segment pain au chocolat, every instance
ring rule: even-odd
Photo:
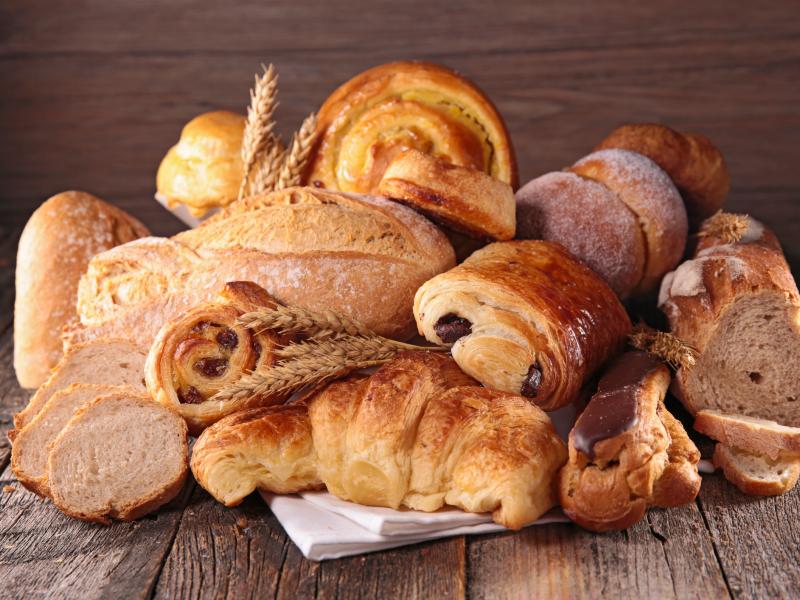
[[[526,396],[545,410],[554,410],[573,401],[586,381],[608,360],[621,350],[631,326],[628,316],[612,289],[587,266],[574,258],[559,244],[542,241],[511,241],[491,244],[473,254],[460,265],[426,282],[415,295],[414,312],[419,332],[431,342],[450,345],[453,357],[462,369],[488,387]]]

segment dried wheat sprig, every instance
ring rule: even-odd
[[[246,184],[245,195],[250,196],[269,193],[275,190],[281,166],[284,162],[286,156],[286,152],[278,139],[274,138],[267,149],[265,155],[257,163],[254,167],[254,171],[250,176]]]
[[[318,311],[312,311],[302,308],[279,305],[273,309],[264,309],[246,313],[237,320],[238,324],[246,328],[261,330],[274,330],[284,334],[304,333],[309,336],[321,337],[338,333],[343,334],[369,336],[374,334],[371,330],[352,319],[329,309]]]
[[[699,353],[696,349],[679,339],[673,334],[656,330],[640,324],[629,337],[630,342],[633,347],[647,352],[663,360],[676,369],[693,367],[696,363]]]
[[[299,185],[308,162],[309,157],[317,135],[317,115],[312,112],[303,122],[299,131],[294,134],[290,148],[282,165],[275,190],[279,190],[294,186]]]
[[[250,93],[250,104],[248,108],[242,144],[243,179],[239,192],[239,198],[243,197],[247,189],[254,165],[265,152],[274,140],[274,113],[277,107],[277,91],[278,75],[271,63],[268,68],[262,65],[264,72],[261,76],[256,75],[254,86]]]
[[[717,237],[727,244],[738,242],[747,232],[749,220],[746,214],[727,213],[720,210],[710,217],[703,223],[701,231],[698,233],[699,237]]]
[[[274,351],[281,361],[286,361],[315,356],[338,357],[345,361],[356,360],[360,357],[374,357],[397,353],[404,350],[417,351],[429,350],[440,351],[445,351],[449,348],[441,347],[423,347],[396,341],[381,337],[374,334],[368,337],[358,335],[336,334],[332,337],[321,339],[317,339],[296,343],[292,343]]]

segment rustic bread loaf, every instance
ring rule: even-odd
[[[128,392],[115,392],[96,399],[75,414],[53,443],[48,457],[47,476],[52,500],[59,509],[75,518],[109,524],[111,519],[132,520],[151,512],[174,498],[182,488],[188,473],[188,436],[185,423],[178,415],[144,395]]]
[[[413,334],[412,295],[424,281],[455,264],[453,250],[444,235],[431,223],[411,209],[384,199],[345,195],[307,188],[292,188],[231,206],[220,218],[214,217],[196,229],[181,233],[171,239],[147,238],[98,255],[91,262],[79,288],[78,311],[82,323],[68,332],[67,343],[103,336],[118,336],[135,332],[132,338],[148,349],[161,325],[192,307],[212,300],[227,281],[251,281],[266,289],[279,302],[311,309],[333,309],[361,322],[387,337],[406,338]]]
[[[14,315],[14,368],[21,387],[32,388],[41,385],[62,355],[61,332],[65,326],[77,321],[76,307],[78,283],[91,258],[100,252],[149,234],[144,225],[123,211],[87,193],[75,191],[69,191],[55,195],[42,204],[28,220],[19,242],[16,273],[16,295]]]
[[[124,339],[102,339],[71,347],[64,355],[48,379],[35,393],[25,408],[13,417],[16,430],[22,429],[40,412],[55,393],[75,383],[114,385],[126,385],[138,390],[144,391],[144,367],[146,355],[136,344]],[[13,440],[16,431],[12,430],[8,436]]]
[[[701,229],[701,240],[693,258],[685,262],[663,279],[658,303],[668,319],[672,333],[699,352],[696,364],[679,368],[676,378],[676,393],[692,414],[708,409],[769,419],[791,426],[800,425],[800,295],[777,240],[762,224],[749,217],[724,215],[708,220]]]
[[[13,445],[11,459],[12,470],[19,481],[29,489],[41,496],[49,496],[49,491],[46,476],[47,462],[50,444],[55,440],[77,410],[99,397],[114,392],[135,392],[132,388],[125,386],[74,383],[52,395],[43,408],[27,425],[17,432]]]

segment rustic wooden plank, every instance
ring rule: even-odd
[[[597,535],[568,524],[529,527],[520,533],[470,538],[468,546],[469,597],[474,598],[592,598],[603,597],[626,598],[715,598],[728,596],[722,572],[716,562],[708,533],[695,505],[667,511],[652,510],[647,519],[626,531]]]
[[[800,492],[797,488],[785,495],[773,498],[760,498],[742,494],[719,474],[705,477],[699,499],[699,505],[711,534],[718,559],[727,577],[727,583],[734,596],[745,598],[782,598],[797,597],[800,584]]]
[[[464,596],[464,543],[462,538],[321,563],[307,561],[286,535],[277,520],[255,494],[234,509],[226,508],[215,501],[204,491],[198,487],[185,513],[182,522],[156,588],[155,598],[261,598],[267,596],[286,599],[311,597],[332,598],[432,597],[459,598]]]

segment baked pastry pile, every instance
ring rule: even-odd
[[[139,517],[175,497],[189,472],[188,435],[198,436],[190,462],[195,478],[214,498],[231,507],[253,492],[288,493],[323,488],[343,499],[367,505],[433,511],[447,505],[490,514],[512,530],[529,524],[558,503],[575,523],[597,532],[633,526],[650,507],[671,507],[693,501],[699,491],[698,450],[664,403],[672,374],[656,355],[678,364],[674,392],[696,419],[695,428],[719,441],[712,460],[745,493],[776,494],[792,489],[800,474],[800,394],[800,296],[776,238],[764,225],[746,216],[718,214],[730,186],[723,156],[705,137],[650,124],[621,126],[570,168],[537,177],[517,191],[517,164],[508,131],[497,109],[475,85],[450,69],[420,62],[395,62],[370,69],[340,86],[286,146],[277,137],[272,119],[276,79],[272,67],[259,79],[247,117],[218,110],[192,119],[158,168],[158,198],[204,219],[197,227],[168,238],[153,238],[136,219],[86,193],[70,192],[51,198],[32,216],[19,245],[15,318],[15,368],[21,385],[39,388],[14,420],[12,468],[19,481],[73,517],[100,522]],[[651,302],[660,284],[659,302],[684,361],[653,346],[651,353],[625,351],[632,324],[623,301]],[[588,399],[565,445],[546,413]],[[416,332],[435,346],[421,350],[404,342]],[[691,239],[691,259],[680,264]]]

